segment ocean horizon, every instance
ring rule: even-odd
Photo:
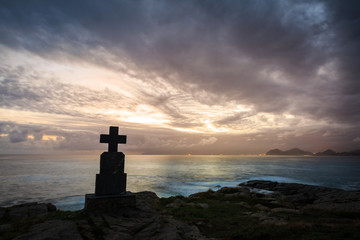
[[[233,186],[251,180],[265,180],[292,183],[299,183],[336,188],[347,190],[360,190],[360,157],[346,156],[278,156],[232,155],[126,155],[125,168],[127,174],[127,190],[132,192],[153,191],[160,197],[168,197],[178,195],[187,196],[194,193],[211,189],[216,190],[222,187]],[[78,210],[83,208],[85,194],[94,192],[95,184],[95,175],[99,172],[100,156],[96,154],[88,155],[75,154],[71,155],[7,155],[0,155],[0,207],[8,206],[30,202],[50,202],[56,205],[60,210]]]

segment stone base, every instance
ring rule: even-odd
[[[127,192],[124,194],[97,196],[94,194],[86,194],[85,197],[85,205],[84,210],[86,211],[107,212],[116,212],[122,210],[120,209],[129,208],[136,208],[136,195],[130,192]]]
[[[95,193],[96,196],[102,195],[106,196],[113,195],[118,195],[125,194],[126,192],[126,182],[127,174],[125,173],[118,173],[114,174],[108,174],[110,175],[102,174],[96,174]]]

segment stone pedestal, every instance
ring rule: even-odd
[[[136,208],[136,195],[130,192],[126,192],[126,193],[115,195],[97,196],[94,194],[86,194],[85,197],[85,208],[83,208],[87,211],[96,212],[117,212],[122,210],[120,209],[129,208]]]
[[[124,171],[124,167],[125,155],[121,152],[105,152],[101,154],[100,163],[100,173],[96,175],[95,194],[85,194],[85,211],[111,212],[118,211],[124,208],[136,208],[136,199],[135,195],[130,192],[126,192],[126,181],[127,175]]]
[[[126,179],[127,175],[124,172],[124,161],[125,155],[121,152],[105,152],[101,154],[100,165],[100,174],[96,174],[95,196],[110,195],[126,193]]]

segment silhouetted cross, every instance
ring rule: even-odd
[[[108,152],[117,152],[118,148],[118,144],[126,144],[126,135],[118,135],[118,127],[115,127],[111,126],[109,130],[109,135],[101,134],[100,137],[100,143],[108,143]]]

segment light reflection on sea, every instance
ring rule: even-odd
[[[176,195],[182,195],[186,196],[193,193],[226,186],[235,186],[239,183],[249,180],[259,179],[283,182],[296,182],[352,190],[360,190],[360,157],[305,157],[283,156],[227,156],[205,155],[201,156],[159,155],[126,155],[125,171],[128,175],[128,190],[133,192],[146,191],[155,191],[161,198]],[[6,206],[28,202],[51,202],[61,209],[68,210],[82,209],[85,193],[94,193],[95,174],[99,172],[99,155],[69,155],[63,156],[41,155],[0,155],[0,206]]]

